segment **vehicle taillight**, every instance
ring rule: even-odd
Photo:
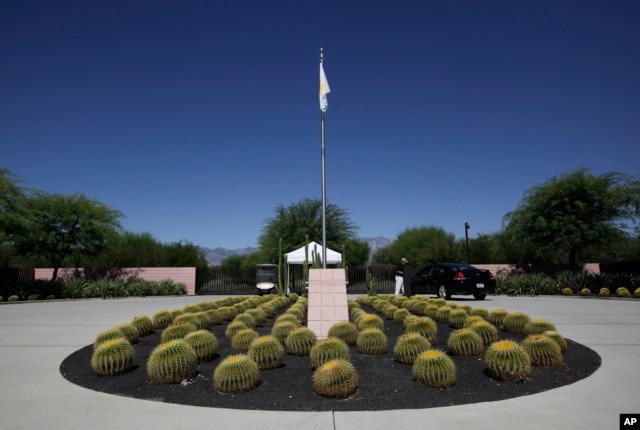
[[[454,274],[454,279],[464,279],[465,277],[463,273],[462,272],[458,272],[455,276]]]
[[[493,273],[489,271],[488,274],[489,272],[489,279],[493,279],[494,277]]]

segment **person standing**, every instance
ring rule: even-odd
[[[395,296],[399,296],[401,293],[404,294],[404,273],[405,267],[408,262],[406,258],[402,258],[399,264],[396,265],[394,270],[395,274]]]

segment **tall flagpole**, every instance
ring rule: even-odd
[[[326,240],[326,186],[325,163],[325,109],[321,109],[321,160],[322,194],[322,257],[323,269],[326,269],[326,260],[327,262],[326,251],[327,247]],[[320,50],[320,59],[321,71],[323,63],[324,57],[323,47]]]

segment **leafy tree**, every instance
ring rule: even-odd
[[[119,211],[113,209],[97,201],[92,200],[81,194],[65,195],[38,192],[26,201],[24,217],[27,228],[21,235],[14,238],[14,242],[17,249],[29,257],[36,259],[41,258],[54,268],[52,280],[56,281],[58,270],[65,261],[77,265],[83,257],[96,255],[108,246],[107,240],[120,228],[119,220],[122,215]]]
[[[190,267],[194,266],[198,268],[204,268],[208,267],[204,252],[201,248],[188,241],[181,241],[162,245],[162,259],[161,266],[172,267]]]
[[[402,257],[407,258],[413,267],[419,268],[425,265],[440,262],[455,261],[458,256],[458,247],[456,244],[455,235],[447,232],[443,228],[432,226],[417,227],[409,228],[400,233],[396,239],[381,253],[377,253],[377,257],[374,261],[380,263],[398,263]],[[384,255],[383,261],[379,255]]]
[[[141,233],[125,232],[107,241],[109,246],[96,257],[81,260],[84,267],[109,268],[136,267],[193,267],[204,268],[208,266],[204,253],[201,248],[188,242],[161,243],[148,232]]]
[[[505,251],[499,239],[498,235],[494,233],[495,234],[480,234],[475,238],[469,238],[469,250],[470,264],[479,264],[502,263],[507,260],[506,259]],[[458,258],[459,261],[466,261],[466,246],[465,239],[461,239],[460,243],[460,247],[463,251],[463,255]]]
[[[359,266],[364,265],[368,262],[370,257],[371,249],[370,245],[366,242],[362,241],[358,239],[350,239],[344,242],[344,250],[343,254],[346,263],[350,266]],[[334,249],[337,251],[342,252],[342,249]]]
[[[20,179],[8,170],[0,167],[0,266],[7,266],[15,255],[14,249],[12,245],[12,241],[14,236],[21,233],[26,227],[22,214],[24,202],[26,197],[25,192],[19,185]]]
[[[277,263],[280,237],[282,240],[282,252],[288,252],[304,245],[306,236],[311,240],[322,243],[322,200],[305,198],[299,202],[286,207],[279,205],[274,209],[274,217],[266,220],[261,235],[258,240],[261,252],[264,259],[263,263]],[[352,239],[355,239],[356,226],[350,221],[347,211],[333,204],[326,203],[326,241],[328,247],[337,251],[341,250],[341,245]]]
[[[577,267],[579,253],[593,246],[602,246],[612,239],[619,238],[622,231],[627,227],[624,222],[630,220],[634,221],[637,217],[637,208],[639,191],[638,182],[618,173],[609,173],[598,176],[592,175],[587,168],[580,168],[573,172],[555,176],[546,182],[528,189],[516,210],[508,213],[504,217],[506,233],[526,248],[535,249],[535,258],[549,261],[549,256],[560,255],[572,267]]]

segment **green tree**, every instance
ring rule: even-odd
[[[15,255],[15,251],[13,245],[13,240],[14,236],[19,235],[25,230],[26,226],[23,216],[23,207],[26,196],[26,192],[18,185],[21,181],[18,177],[6,169],[0,167],[0,267],[8,266]]]
[[[261,235],[258,240],[260,251],[265,259],[264,263],[277,263],[280,238],[282,238],[282,252],[288,252],[304,245],[306,235],[312,241],[322,243],[322,201],[308,198],[304,199],[287,207],[279,204],[274,211],[274,217],[266,220]],[[341,245],[352,239],[355,239],[356,226],[350,221],[347,211],[333,204],[326,203],[326,239],[328,247],[337,251],[341,250]]]
[[[505,251],[499,239],[497,234],[480,234],[475,238],[469,238],[469,248],[470,264],[479,264],[502,263],[506,261]],[[465,239],[460,239],[459,243],[460,243],[461,254],[458,259],[460,261],[466,261],[466,244]]]
[[[419,268],[425,265],[440,262],[455,261],[458,255],[458,247],[456,244],[455,234],[446,232],[442,227],[429,226],[407,228],[385,249],[380,251],[377,255],[384,255],[384,260],[380,260],[380,256],[374,260],[379,263],[397,263],[403,257],[408,259],[410,264],[414,267]]]
[[[16,248],[27,256],[36,260],[40,259],[53,267],[53,281],[57,278],[58,269],[66,262],[77,267],[79,263],[84,257],[96,255],[108,246],[108,239],[114,237],[114,233],[120,229],[119,219],[123,216],[120,212],[78,193],[72,195],[50,194],[39,192],[32,197],[26,200],[24,218],[27,228],[21,236],[13,238]]]
[[[549,262],[549,256],[561,256],[571,267],[576,268],[580,252],[594,246],[601,246],[618,237],[627,226],[624,222],[637,220],[638,183],[629,177],[618,173],[608,173],[598,176],[593,175],[587,168],[580,168],[575,171],[555,176],[543,184],[534,186],[527,190],[518,207],[504,216],[506,233],[527,249],[534,249],[534,257]]]
[[[358,239],[350,239],[344,242],[344,254],[345,262],[350,266],[358,266],[365,265],[369,260],[371,251],[371,247],[368,243]],[[342,252],[342,249],[334,249],[339,252]]]

